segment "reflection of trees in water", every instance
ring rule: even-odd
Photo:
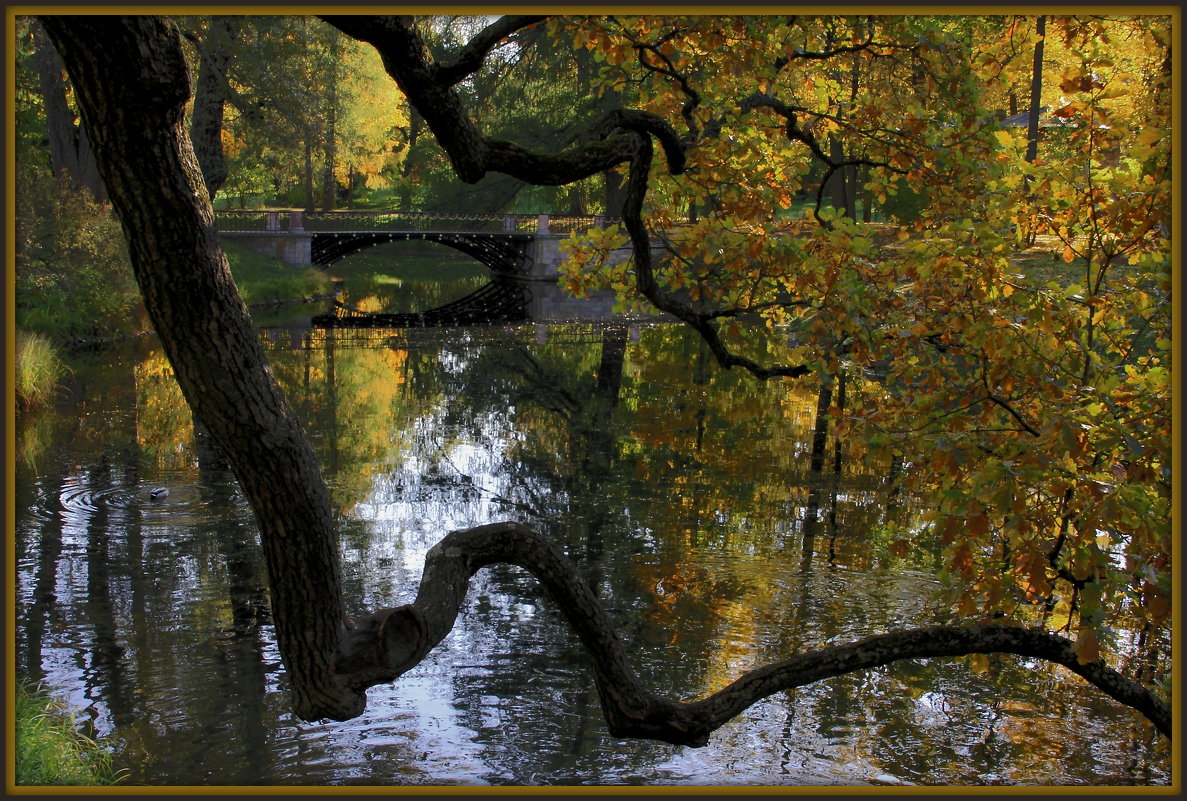
[[[474,442],[495,455],[499,491],[516,514],[548,522],[550,535],[566,544],[625,631],[631,657],[651,685],[692,697],[753,659],[786,655],[829,639],[885,630],[923,615],[898,585],[857,586],[817,559],[799,570],[785,559],[788,541],[768,519],[774,509],[804,509],[819,395],[814,386],[787,402],[713,369],[697,372],[697,351],[663,331],[644,331],[647,362],[630,359],[630,334],[611,326],[582,331],[580,343],[555,332],[542,344],[531,329],[516,329],[514,337],[459,345],[402,340],[399,360],[337,349],[332,405],[323,354],[293,351],[291,365],[278,360],[305,413],[339,414],[340,475],[372,476],[392,468],[390,456],[425,444],[393,443],[390,434],[427,413],[428,438]],[[258,549],[242,498],[228,474],[199,452],[195,480],[205,522],[183,529],[183,540],[135,522],[148,506],[76,518],[89,559],[77,577],[80,604],[97,608],[80,658],[97,708],[106,705],[124,736],[144,758],[144,775],[214,769],[205,759],[234,764],[234,782],[283,773],[259,755],[273,752],[279,713],[263,702],[275,677],[265,655],[272,646]],[[482,753],[502,778],[606,775],[595,763],[610,747],[584,655],[533,580],[504,567],[482,573],[477,613],[460,619],[477,656],[451,680],[459,717],[489,747]],[[874,741],[902,743],[924,756],[897,753],[893,760],[925,778],[977,738],[942,714],[943,699],[976,725],[995,726],[983,749],[988,760],[1011,752],[1020,765],[1028,761],[1025,747],[1008,739],[1022,729],[1044,743],[1063,731],[969,697],[970,671],[939,660],[922,674],[897,667],[794,691],[769,701],[803,743],[821,739],[816,729],[856,724],[873,730],[850,739],[856,754],[875,754]],[[64,585],[61,515],[20,533],[32,601],[21,613],[20,663],[38,667],[55,641],[50,624],[83,620],[72,600],[54,598],[54,585]],[[133,492],[139,482],[134,416],[125,414],[112,444],[114,472],[83,474],[91,493]],[[825,494],[817,503],[842,510],[828,519],[830,540],[861,537],[844,504]],[[480,491],[448,463],[436,463],[443,498]],[[622,752],[623,764],[657,763],[672,752],[665,746],[637,742]],[[366,545],[375,537],[368,521],[342,518],[345,542]],[[840,486],[849,490],[868,478],[846,444]],[[348,575],[348,593],[366,603],[379,593],[372,575]],[[176,745],[200,726],[215,728],[199,754]],[[836,476],[836,441],[820,455],[823,477]],[[997,692],[1027,684],[1029,673],[1019,669]],[[321,744],[304,743],[310,761],[321,756]],[[186,709],[186,723],[169,722],[179,705]],[[674,430],[666,440],[653,436],[653,425]],[[1067,753],[1086,761],[1085,746],[1073,745]],[[1065,690],[1060,714],[1075,715]],[[46,486],[61,486],[65,478],[45,475]],[[848,554],[838,546],[838,561],[852,569]],[[93,433],[80,438],[98,448],[101,439]],[[390,450],[368,450],[381,439]],[[521,437],[507,447],[508,430]]]
[[[45,460],[33,494],[27,490],[34,480],[27,474],[18,478],[24,523],[18,529],[20,585],[32,587],[18,605],[17,664],[24,677],[67,688],[88,700],[83,709],[103,734],[113,735],[119,764],[132,770],[132,781],[179,775],[178,767],[207,762],[192,775],[216,776],[222,770],[238,771],[227,782],[259,780],[271,773],[268,740],[277,718],[267,707],[268,600],[250,514],[234,480],[199,431],[189,454],[189,413],[172,414],[176,399],[167,375],[145,382],[136,357],[113,371],[108,353],[81,362],[70,386],[70,405],[54,417],[55,458]],[[163,471],[172,493],[167,501],[148,500],[146,479]],[[198,469],[174,465],[179,456],[191,455]]]
[[[58,615],[57,600],[58,569],[63,547],[64,516],[49,508],[49,501],[40,501],[33,492],[25,494],[26,482],[17,481],[17,508],[31,511],[30,517],[37,525],[16,525],[16,556],[19,562],[27,561],[34,552],[37,557],[31,575],[24,574],[31,582],[32,588],[27,601],[20,595],[16,614],[17,628],[15,634],[18,672],[31,682],[38,682],[46,678],[43,660],[47,630],[53,626]],[[56,507],[56,490],[61,487],[64,478],[60,459],[49,460],[50,467],[39,483],[43,493],[49,491]]]
[[[88,698],[103,698],[110,710],[117,726],[127,724],[131,718],[130,712],[132,688],[128,686],[130,663],[115,618],[116,603],[125,599],[112,597],[122,595],[117,586],[144,572],[123,570],[113,576],[111,567],[122,567],[112,554],[110,536],[120,528],[127,531],[127,548],[139,544],[139,526],[130,520],[109,520],[109,504],[104,500],[115,487],[110,464],[102,464],[89,471],[86,484],[93,497],[99,500],[86,510],[76,508],[75,515],[86,517],[86,614],[92,626],[89,664],[82,670]],[[133,553],[128,553],[126,558],[133,559]],[[126,585],[131,591],[132,580]],[[118,582],[114,593],[112,585]]]
[[[751,628],[735,602],[761,603],[764,609],[778,608],[756,573],[720,572],[723,564],[703,561],[708,548],[718,547],[719,508],[744,519],[756,496],[732,492],[757,472],[743,458],[721,461],[722,453],[745,457],[745,438],[726,435],[733,396],[712,385],[712,369],[699,342],[692,353],[650,350],[650,361],[667,361],[664,385],[654,391],[639,379],[631,386],[629,406],[622,406],[627,330],[605,326],[593,357],[567,352],[568,362],[524,344],[492,350],[460,377],[463,385],[446,393],[499,408],[515,408],[519,426],[542,434],[516,450],[510,486],[538,486],[545,475],[563,492],[550,494],[545,506],[531,504],[537,498],[522,497],[536,516],[584,554],[583,570],[596,588],[617,596],[603,599],[631,622],[627,637],[639,645],[636,656],[650,683],[695,695],[707,685],[708,649],[738,650],[729,643],[733,628]],[[626,443],[639,442],[631,425],[648,412],[660,392],[666,394],[665,409],[681,422],[663,442],[648,441],[642,461]],[[609,561],[615,574],[605,580],[602,555],[608,533],[612,534],[616,553],[639,539],[638,522],[625,516],[627,509],[614,503],[627,497],[632,516],[640,505],[651,507],[644,519],[664,519],[638,559],[616,557]],[[587,683],[577,686],[570,704],[572,753],[580,753],[602,725],[596,714],[596,703]],[[483,703],[517,694],[496,673],[475,690],[472,680],[458,682],[459,706],[480,722]],[[514,656],[545,669],[558,658],[555,643],[567,639],[557,617],[552,635],[541,636],[538,648],[526,647]],[[679,492],[633,496],[638,466],[653,480],[677,480]],[[495,637],[524,637],[531,627],[521,618]],[[662,459],[677,469],[664,475],[647,471]],[[788,476],[766,473],[766,484],[786,487]],[[525,590],[508,588],[504,603],[512,607]],[[803,473],[823,472],[823,443],[819,459]],[[548,424],[523,425],[532,410]],[[515,704],[548,703],[548,697],[518,699]],[[839,449],[834,449],[833,472],[840,473]],[[488,727],[483,734],[497,740],[506,736]],[[507,766],[512,775],[521,775],[526,766]],[[643,555],[657,547],[663,554],[657,559]],[[712,434],[713,453],[705,453]],[[719,669],[729,672],[729,659]],[[536,616],[552,619],[546,610]]]
[[[516,427],[531,436],[512,449],[504,463],[508,493],[517,507],[570,546],[590,584],[612,609],[623,601],[605,595],[620,584],[616,577],[606,580],[603,556],[607,531],[622,514],[606,491],[615,480],[615,458],[619,436],[614,419],[620,396],[628,337],[627,326],[606,324],[580,336],[580,343],[565,334],[546,344],[515,343],[483,351],[446,394],[474,406],[458,417],[481,416],[489,409],[515,408]],[[461,622],[472,636],[491,637],[507,644],[508,654],[492,656],[496,669],[479,678],[461,675],[454,679],[455,702],[468,726],[479,732],[479,739],[492,745],[485,758],[498,766],[499,779],[530,784],[537,773],[555,777],[571,770],[574,783],[606,770],[606,765],[588,764],[606,730],[596,693],[592,692],[587,659],[549,600],[533,589],[534,579],[497,567],[487,571],[486,615]],[[515,747],[523,725],[531,725],[532,748]],[[626,751],[648,752],[665,747],[647,743],[631,743]],[[516,612],[526,598],[536,606],[527,620]],[[561,709],[561,713],[540,717],[539,709]],[[622,755],[624,765],[635,762],[629,754]],[[525,687],[522,676],[534,677]]]

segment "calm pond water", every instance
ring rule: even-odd
[[[132,783],[163,785],[493,785],[1160,784],[1171,781],[1169,749],[1143,720],[1062,670],[1003,656],[979,675],[962,659],[904,663],[779,694],[748,710],[699,749],[613,739],[606,732],[583,652],[533,578],[513,567],[480,572],[455,630],[422,664],[393,684],[372,688],[366,714],[346,723],[306,724],[293,718],[268,612],[267,585],[251,513],[235,482],[198,437],[156,341],[74,356],[69,384],[56,408],[18,419],[16,494],[17,669],[81,710],[98,734],[110,737]],[[566,545],[622,627],[638,670],[649,684],[684,700],[704,696],[750,668],[802,649],[945,618],[930,554],[892,558],[877,531],[894,509],[885,486],[886,464],[846,442],[847,465],[837,480],[808,471],[818,388],[810,382],[765,384],[716,369],[693,336],[679,326],[578,312],[567,303],[534,314],[571,319],[466,328],[325,332],[292,320],[260,329],[276,373],[305,422],[327,476],[340,524],[347,599],[354,612],[411,601],[426,551],[448,530],[509,518],[532,524]],[[418,290],[409,283],[373,284],[351,298],[356,305],[397,303]],[[468,278],[430,289],[438,301],[473,289]],[[171,492],[160,501],[148,494],[161,485]]]

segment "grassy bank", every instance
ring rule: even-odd
[[[16,400],[18,409],[27,410],[48,403],[67,369],[59,358],[57,351],[46,336],[18,330],[15,345]]]
[[[223,242],[222,246],[227,256],[235,282],[244,301],[250,305],[277,303],[322,297],[332,294],[330,282],[324,272],[314,267],[295,267],[280,260],[259,254],[229,242]]]
[[[73,714],[62,704],[40,691],[18,683],[16,695],[15,783],[19,785],[82,786],[118,784],[122,779],[121,772],[113,768],[110,754],[102,743],[79,732]]]

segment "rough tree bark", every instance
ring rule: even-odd
[[[209,196],[183,122],[190,84],[177,30],[161,18],[149,16],[45,16],[42,20],[69,72],[102,175],[127,239],[133,268],[148,311],[187,402],[225,454],[258,519],[271,582],[273,610],[281,650],[292,681],[295,709],[302,718],[344,717],[361,712],[365,700],[332,671],[344,614],[339,582],[338,557],[328,495],[309,442],[270,371],[259,340],[217,240]]]
[[[559,547],[519,524],[501,523],[447,534],[428,554],[416,601],[400,608],[378,610],[355,623],[345,620],[335,535],[327,492],[307,437],[278,387],[217,243],[208,196],[183,123],[189,84],[176,30],[160,17],[44,17],[73,80],[100,167],[128,239],[134,268],[149,311],[187,401],[224,452],[256,514],[269,573],[273,618],[298,717],[345,719],[363,712],[366,688],[389,682],[419,663],[452,629],[473,573],[495,561],[522,565],[545,585],[590,654],[604,712],[612,735],[703,745],[711,732],[765,696],[806,683],[903,659],[995,652],[1014,653],[1058,662],[1147,716],[1169,737],[1170,709],[1150,692],[1098,661],[1080,666],[1071,641],[1040,631],[1005,625],[939,627],[894,633],[795,657],[742,675],[734,684],[700,701],[683,703],[649,692],[633,672],[624,645],[591,589]],[[631,165],[627,213],[633,242],[645,268],[648,245],[640,217],[653,136],[666,145],[670,169],[682,165],[679,141],[653,119],[623,111],[604,121],[602,137],[558,156],[533,154],[508,143],[487,141],[468,120],[451,88],[477,56],[444,67],[431,63],[410,24],[388,18],[378,23],[336,24],[348,33],[377,32],[384,59],[447,149],[460,175],[473,182],[491,169],[552,180],[575,180],[626,160]],[[502,36],[524,23],[505,19],[496,24]]]

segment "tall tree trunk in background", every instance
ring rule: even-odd
[[[147,308],[189,406],[219,445],[256,514],[268,572],[277,637],[292,688],[295,712],[303,719],[349,718],[363,710],[366,697],[334,672],[344,621],[337,543],[328,493],[308,439],[267,365],[260,339],[235,285],[215,231],[211,206],[184,123],[190,84],[178,32],[172,24],[156,16],[43,16],[43,23],[70,73],[101,173],[127,237],[132,264]]]
[[[849,211],[851,204],[847,184],[847,175],[850,168],[841,168],[833,172],[829,178],[826,191],[833,207],[839,213],[849,216]],[[845,157],[841,141],[835,137],[831,137],[829,148],[829,158],[834,162],[844,161]]]
[[[842,471],[843,455],[843,443],[841,437],[834,434],[834,449],[833,472],[835,476],[839,477]],[[836,406],[843,411],[846,405],[846,396],[847,384],[846,373],[842,371],[837,378],[836,401]],[[834,492],[836,485],[834,482]]]
[[[1039,140],[1039,120],[1041,104],[1043,60],[1046,16],[1040,14],[1036,21],[1036,28],[1039,39],[1035,46],[1029,104],[1026,161],[1032,163],[1036,160]]]
[[[865,190],[865,186],[869,181],[869,165],[863,165],[857,169],[858,181],[862,190],[862,221],[868,223],[872,221],[872,215],[873,201],[869,192]]]
[[[314,211],[315,207],[313,152],[312,134],[307,129],[303,141],[304,165],[303,177],[304,199],[304,211],[308,213]]]
[[[204,41],[199,44],[200,64],[195,90],[191,127],[191,138],[208,193],[212,200],[225,182],[228,175],[222,139],[225,105],[230,98],[230,87],[228,83],[228,70],[233,58],[233,46],[239,35],[239,17],[218,15],[211,18],[210,28]]]
[[[411,179],[414,168],[413,153],[424,125],[424,120],[417,109],[409,104],[409,126],[404,161],[401,167],[401,173],[402,179],[400,197],[400,211],[411,211],[413,205],[412,184]]]
[[[33,60],[37,71],[40,89],[44,102],[52,172],[59,177],[67,177],[76,188],[85,189],[95,201],[103,202],[106,198],[106,190],[100,177],[86,133],[74,123],[75,116],[67,101],[67,86],[62,62],[40,23],[35,20],[31,26],[34,42]]]
[[[1033,164],[1037,159],[1040,134],[1040,120],[1043,62],[1046,17],[1040,14],[1036,21],[1036,32],[1040,38],[1035,45],[1028,115],[1026,161]],[[1035,245],[1037,235],[1037,222],[1033,219],[1033,214],[1028,214],[1029,220],[1024,229],[1022,240],[1026,248]],[[1031,176],[1024,176],[1024,186],[1031,188]]]
[[[603,171],[605,215],[611,217],[622,217],[627,192],[627,183],[625,177],[616,170]]]
[[[846,192],[845,197],[845,214],[851,219],[857,220],[857,202],[862,189],[857,164],[844,168]],[[856,108],[861,77],[860,60],[855,55],[852,61],[850,71],[850,89],[849,108]],[[859,154],[853,153],[854,157]]]
[[[336,192],[336,183],[334,172],[337,156],[337,125],[339,40],[336,34],[331,40],[330,65],[326,117],[326,132],[323,149],[322,198],[322,209],[330,212],[335,208]]]
[[[847,166],[843,171],[845,177],[844,181],[845,193],[845,215],[851,219],[856,219],[857,215],[856,208],[858,190],[857,173],[857,166]]]
[[[68,105],[66,87],[60,60],[39,23],[33,22],[32,29],[34,47],[33,60],[38,72],[39,85],[44,102],[51,167],[54,174],[60,177],[74,170],[77,153],[77,133],[73,123],[73,114]]]

